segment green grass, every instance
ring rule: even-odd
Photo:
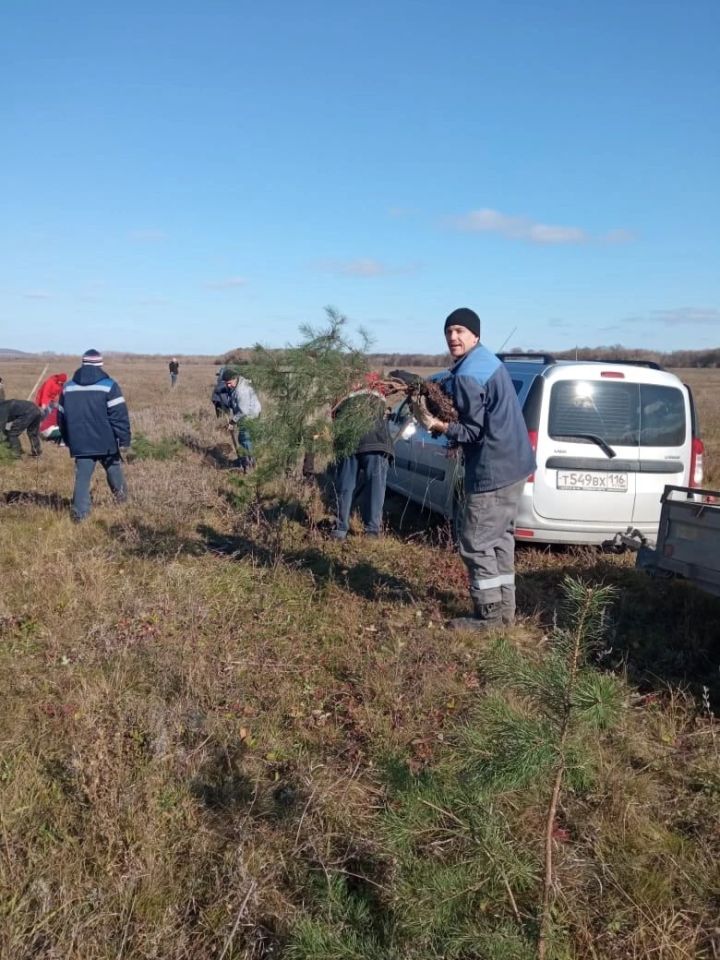
[[[132,440],[132,444],[130,449],[132,457],[138,460],[156,460],[163,461],[170,460],[178,456],[182,449],[182,443],[177,438],[163,437],[157,440],[151,440],[142,433],[135,433]]]
[[[10,448],[8,444],[0,440],[0,465],[5,466],[9,465],[15,462],[17,458]]]
[[[375,542],[356,535],[339,545],[322,537],[328,513],[317,491],[293,481],[240,509],[233,505],[232,473],[207,454],[228,439],[213,417],[183,418],[201,408],[213,371],[189,365],[171,411],[159,416],[150,371],[131,363],[117,372],[139,430],[154,447],[178,436],[191,439],[173,459],[139,459],[127,467],[130,502],[114,506],[101,474],[95,478],[93,515],[77,528],[60,504],[73,488],[68,452],[47,446],[43,458],[0,467],[0,673],[4,698],[0,727],[0,957],[50,960],[327,958],[522,960],[532,954],[548,780],[539,768],[519,787],[497,763],[508,716],[539,717],[524,693],[506,685],[488,657],[489,641],[444,630],[444,620],[467,609],[465,572],[441,527],[389,500],[387,537]],[[579,550],[518,552],[520,622],[507,639],[527,668],[551,670],[550,637],[567,573],[616,590],[605,639],[591,659],[583,704],[603,682],[621,692],[618,718],[581,743],[591,756],[568,777],[553,842],[557,875],[550,956],[558,960],[638,960],[645,957],[714,959],[718,952],[720,750],[717,603],[685,585],[656,582],[632,569],[632,559]]]

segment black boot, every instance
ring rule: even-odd
[[[502,607],[500,603],[494,604],[475,604],[473,616],[456,618],[449,621],[447,625],[450,630],[468,630],[488,632],[502,629],[505,625],[502,613]]]

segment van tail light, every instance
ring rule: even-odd
[[[528,430],[528,436],[533,453],[535,455],[537,451],[538,439],[538,431],[534,430]],[[527,483],[533,483],[535,478],[535,474],[533,472],[527,479]]]
[[[618,371],[601,371],[600,375],[602,378],[623,379],[625,378],[625,373]]]
[[[690,474],[689,487],[701,487],[703,482],[703,471],[704,445],[702,440],[697,437],[693,437],[691,451]]]

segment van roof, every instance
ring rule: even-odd
[[[590,360],[574,360],[558,359],[552,354],[545,352],[534,352],[515,352],[507,353],[500,352],[495,355],[504,362],[519,363],[530,363],[535,366],[540,365],[545,366],[563,363],[577,363],[581,364],[590,363],[611,363],[619,365],[643,367],[658,370],[664,369],[661,365],[654,361],[643,359],[628,359],[621,361],[604,358],[598,358]]]
[[[518,355],[499,354],[511,374],[517,373],[526,376],[541,376],[546,379],[565,379],[569,373],[575,373],[579,376],[601,369],[623,372],[626,380],[634,382],[679,384],[679,378],[656,363],[645,361],[569,360],[557,360],[546,354]]]

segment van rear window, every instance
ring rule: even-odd
[[[611,445],[668,446],[681,446],[686,440],[686,420],[684,396],[679,389],[665,386],[612,381],[573,380],[556,382],[552,387],[550,399],[549,434],[554,438],[575,436],[581,434],[598,436]]]

